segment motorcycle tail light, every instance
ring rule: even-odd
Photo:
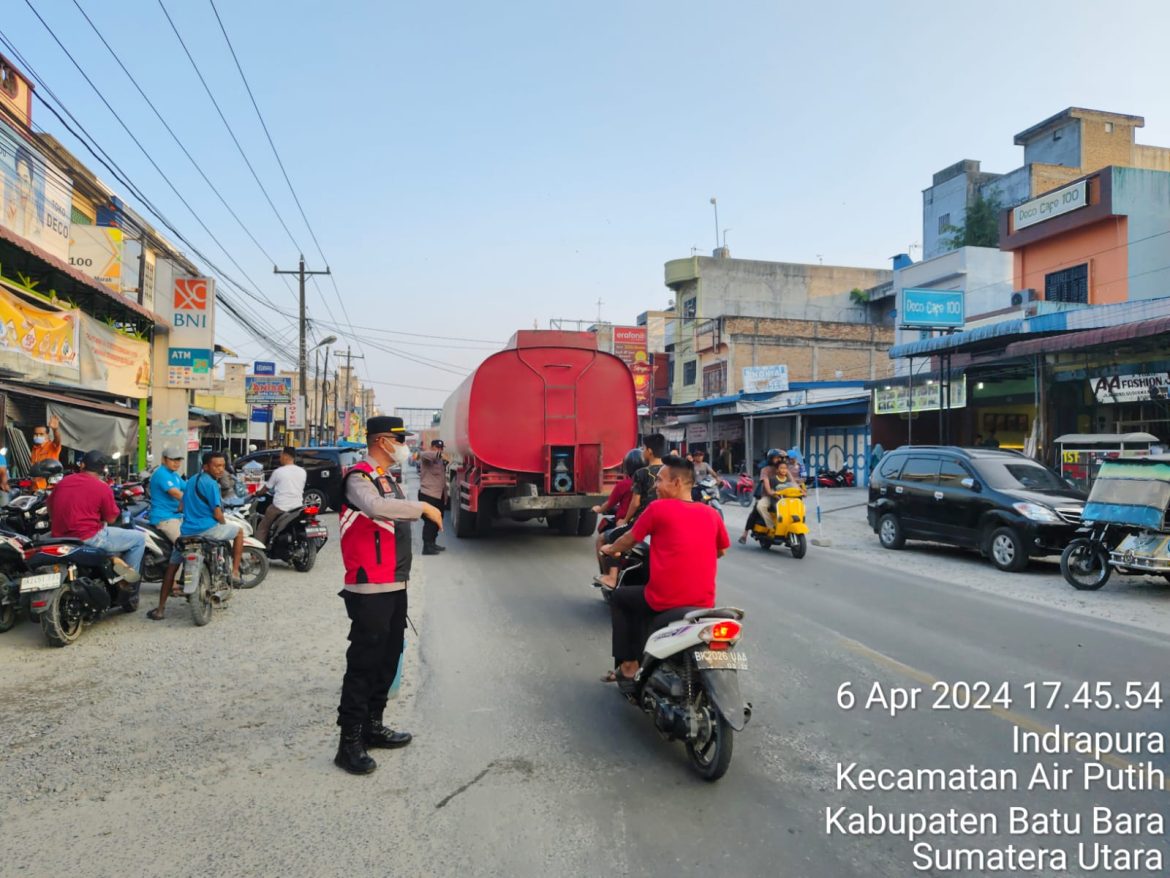
[[[710,648],[716,650],[726,649],[739,639],[742,627],[738,622],[729,620],[719,622],[705,627],[699,634],[700,639],[709,644]]]
[[[31,602],[31,607],[34,609],[42,609],[46,607],[48,602],[47,600],[37,600]]]
[[[319,506],[307,506],[303,509],[305,513],[310,516],[314,516],[318,514],[319,510]]]

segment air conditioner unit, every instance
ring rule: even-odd
[[[1019,307],[1027,303],[1038,301],[1039,298],[1035,289],[1030,288],[1018,291],[1014,291],[1011,295],[1011,307]]]

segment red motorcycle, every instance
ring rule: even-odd
[[[822,488],[854,487],[855,477],[852,471],[847,467],[843,467],[839,470],[835,471],[822,468],[808,481],[809,485],[815,484]]]

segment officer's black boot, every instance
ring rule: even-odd
[[[335,764],[344,770],[352,774],[368,774],[374,771],[377,766],[376,762],[369,756],[363,743],[362,726],[348,726],[342,727],[338,750],[334,760]]]
[[[432,543],[424,543],[422,555],[435,555],[439,554],[440,550],[435,543],[431,542]]]
[[[407,732],[395,731],[388,728],[383,725],[381,716],[371,716],[363,728],[363,742],[367,748],[377,748],[394,749],[404,747],[410,743],[413,736]]]

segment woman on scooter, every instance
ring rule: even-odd
[[[767,526],[770,505],[777,489],[774,485],[780,465],[786,464],[786,453],[779,449],[773,448],[768,451],[766,457],[766,465],[761,471],[759,484],[757,488],[759,498],[748,518],[743,532],[738,542],[745,545],[755,523]]]
[[[604,504],[592,507],[592,510],[602,516],[602,520],[599,524],[597,537],[595,543],[595,554],[599,554],[601,546],[610,541],[606,537],[607,533],[616,523],[612,520],[606,523],[605,518],[612,513],[615,519],[623,519],[627,513],[632,499],[633,489],[633,476],[644,464],[642,449],[635,448],[628,452],[623,462],[624,477],[619,481]]]

